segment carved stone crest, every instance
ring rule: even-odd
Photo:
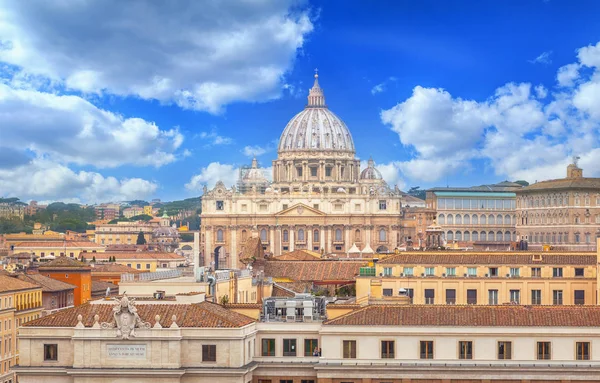
[[[134,299],[129,299],[125,294],[121,299],[118,298],[114,298],[115,302],[113,309],[113,314],[114,322],[108,323],[105,322],[100,325],[104,329],[117,327],[117,337],[127,340],[136,336],[135,328],[148,329],[151,327],[150,323],[142,321],[137,312]]]
[[[300,207],[297,207],[297,213],[300,215],[302,215],[304,211],[304,208],[302,206],[298,206]]]

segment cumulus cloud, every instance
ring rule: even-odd
[[[13,196],[27,196],[27,198],[93,203],[99,202],[143,199],[152,195],[159,186],[154,182],[138,178],[120,179],[113,177],[107,177],[95,172],[80,171],[76,172],[65,166],[43,159],[38,158],[24,164],[8,169],[0,169],[0,195]]]
[[[396,77],[390,76],[392,77],[389,77],[383,82],[376,85],[371,89],[371,93],[374,95],[386,91],[388,86],[391,82],[393,82],[397,81]]]
[[[392,161],[387,163],[375,163],[375,168],[381,173],[382,177],[386,182],[392,189],[396,184],[403,191],[406,185],[403,175],[402,166],[403,163],[399,161]],[[362,170],[368,167],[368,161],[364,160],[361,160],[360,165]]]
[[[548,91],[542,86],[533,87],[528,83],[509,83],[499,88],[485,101],[466,100],[452,96],[443,89],[415,87],[412,96],[380,114],[382,121],[398,134],[401,142],[415,152],[415,158],[395,165],[410,179],[434,182],[449,173],[470,171],[473,160],[482,160],[491,167],[495,174],[513,179],[527,179],[533,181],[564,176],[564,168],[570,161],[570,156],[575,155],[585,158],[586,174],[599,176],[600,138],[598,131],[600,123],[600,43],[578,49],[578,61],[558,69],[557,80],[560,87],[545,104],[540,101],[548,97]],[[591,73],[580,71],[584,67],[591,68]]]
[[[23,73],[46,78],[68,89],[85,93],[110,94],[157,100],[166,103],[174,103],[184,108],[219,113],[226,104],[236,101],[262,101],[279,97],[283,83],[282,79],[313,28],[307,9],[294,0],[237,2],[207,1],[150,2],[109,0],[100,2],[50,2],[38,0],[31,2],[5,2],[0,13],[0,61],[18,67]]]
[[[267,148],[259,146],[260,145],[256,145],[252,146],[245,146],[242,151],[243,154],[248,157],[256,157],[260,156],[264,154],[268,151]]]
[[[229,187],[235,184],[237,181],[239,173],[239,168],[230,164],[222,164],[218,162],[212,162],[207,166],[202,168],[199,173],[193,176],[185,186],[186,190],[197,192],[201,191],[205,184],[208,188],[212,188],[219,180]]]
[[[527,60],[531,63],[534,64],[538,64],[538,63],[547,65],[552,63],[551,57],[552,53],[552,51],[545,51],[547,52],[543,52],[535,58],[531,60]]]
[[[2,123],[0,125],[1,146],[23,151],[29,150],[62,162],[101,167],[114,167],[126,164],[159,166],[175,161],[177,157],[177,152],[184,138],[177,128],[162,130],[155,124],[139,118],[126,118],[112,112],[100,109],[81,97],[70,95],[59,95],[30,90],[12,88],[6,84],[0,83],[0,113]]]
[[[233,139],[229,137],[219,135],[216,130],[217,129],[213,129],[209,132],[202,132],[198,134],[199,138],[207,142],[206,146],[211,147],[209,146],[228,145],[233,143]]]

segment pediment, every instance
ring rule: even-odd
[[[298,216],[307,217],[318,217],[325,216],[326,214],[317,209],[313,208],[301,203],[299,203],[290,207],[275,214],[275,216],[282,217]]]

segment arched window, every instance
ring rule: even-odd
[[[486,215],[481,215],[480,218],[480,224],[485,225],[487,224],[487,220]]]
[[[452,231],[448,231],[446,234],[446,237],[448,241],[450,241],[454,240],[454,236]]]
[[[498,216],[497,214],[496,221],[499,226],[500,225],[503,223],[503,217],[500,213]]]
[[[315,229],[313,233],[313,241],[314,243],[318,243],[319,241],[319,230]]]
[[[499,230],[496,234],[496,241],[502,241],[503,239],[503,233],[500,231]]]
[[[222,229],[218,229],[217,232],[217,242],[223,242],[223,231]]]
[[[467,225],[470,224],[470,215],[464,215],[463,222],[463,223]]]
[[[338,241],[342,241],[342,230],[338,228],[335,231],[335,240]]]
[[[246,241],[247,236],[247,232],[246,230],[242,230],[242,234],[241,236],[242,242]]]
[[[482,241],[486,241],[487,239],[486,232],[482,231],[480,234],[480,240]]]
[[[495,239],[495,237],[494,232],[490,231],[489,233],[488,231],[488,241],[494,241]]]
[[[452,214],[449,214],[447,217],[447,224],[451,225],[454,224],[454,218]]]
[[[260,238],[262,242],[266,242],[267,240],[267,233],[266,229],[262,228],[264,229],[261,229],[260,234]]]
[[[479,236],[477,231],[473,231],[475,232],[472,232],[472,239],[473,241],[477,241],[479,240]]]
[[[289,242],[289,234],[288,230],[284,230],[283,233],[283,242]]]
[[[379,241],[381,242],[385,242],[386,240],[386,233],[385,229],[381,228],[379,232]]]
[[[440,225],[445,224],[445,215],[443,214],[439,214],[438,217],[438,222]]]
[[[455,235],[457,241],[461,241],[462,239],[462,233],[461,231],[457,231]]]
[[[356,229],[355,232],[355,242],[361,242],[360,230]]]
[[[472,224],[478,224],[478,216],[474,214],[472,216]]]
[[[305,240],[304,235],[305,233],[303,229],[299,229],[298,232],[298,241],[303,241]]]
[[[504,224],[506,225],[510,225],[511,223],[511,219],[510,215],[505,215],[504,218]]]
[[[465,241],[469,241],[471,240],[470,233],[469,231],[465,231],[464,235],[464,239]]]
[[[455,222],[458,226],[458,224],[462,224],[462,216],[459,214],[457,214],[455,218]]]
[[[510,242],[511,240],[511,235],[509,231],[506,231],[504,234],[504,241],[506,242]]]
[[[495,224],[495,219],[494,215],[489,215],[488,218],[488,224],[493,225]]]

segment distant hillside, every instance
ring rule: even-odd
[[[201,213],[201,197],[194,197],[187,199],[162,203],[160,214],[162,214],[165,209],[168,215],[175,215],[182,211],[193,211],[197,214]]]

